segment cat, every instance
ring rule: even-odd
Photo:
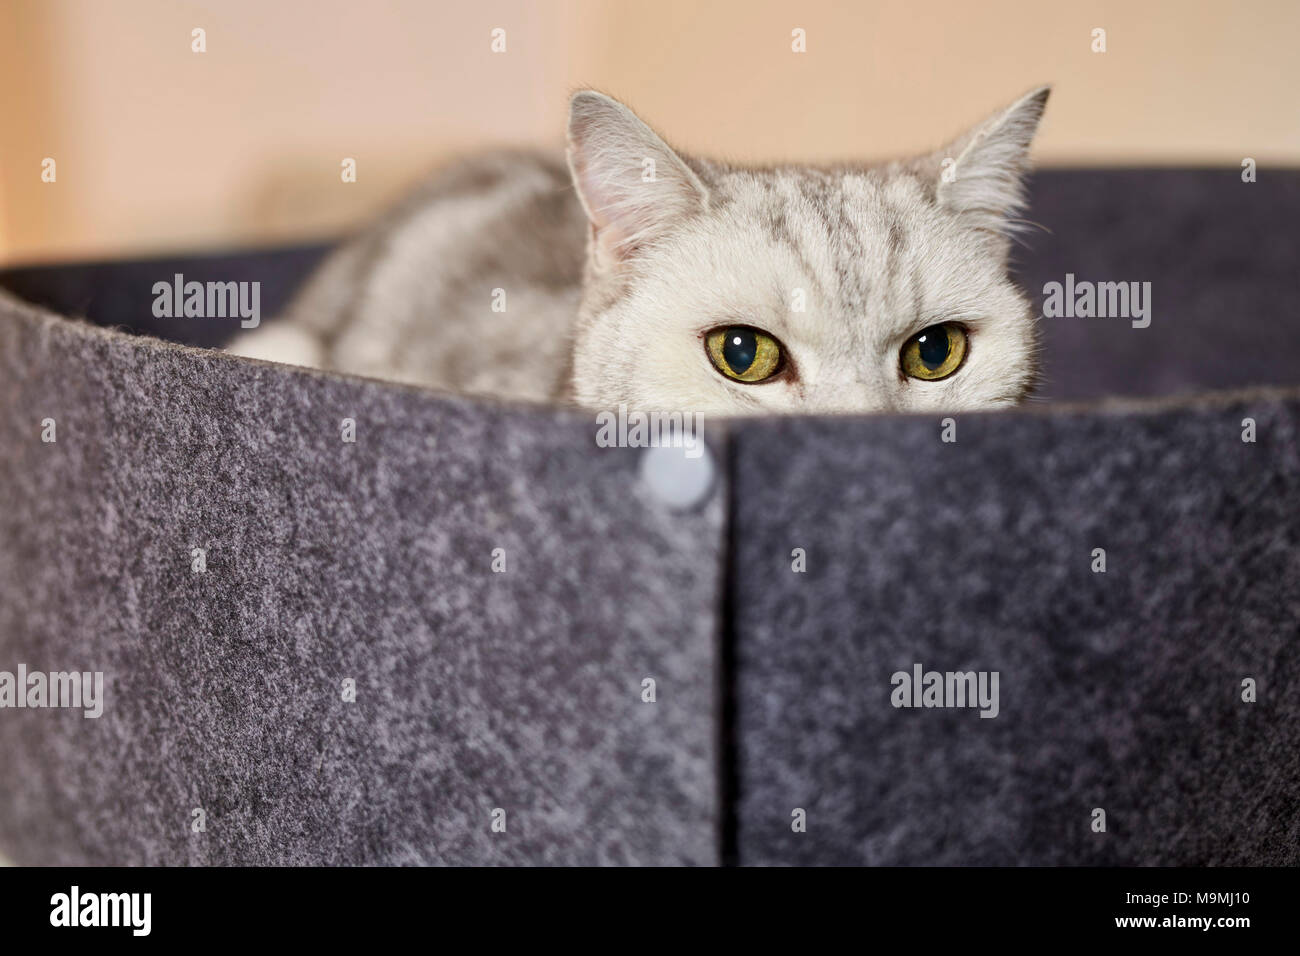
[[[1007,276],[1008,250],[1019,226],[1028,153],[1051,88],[1039,87],[943,148],[910,160],[867,166],[738,166],[676,153],[626,106],[595,90],[571,96],[566,158],[501,152],[451,165],[371,230],[333,251],[281,318],[236,340],[231,352],[473,394],[603,409],[681,410],[715,415],[976,409],[1014,405],[1028,396],[1036,381],[1037,327],[1028,299]]]

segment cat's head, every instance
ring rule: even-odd
[[[869,167],[739,167],[681,156],[622,104],[595,91],[578,92],[571,100],[567,153],[575,185],[591,224],[583,302],[575,328],[572,398],[587,407],[695,411],[718,415],[809,412],[957,410],[1011,405],[1021,400],[1036,381],[1036,324],[1029,302],[1007,276],[1007,255],[1021,205],[1028,150],[1049,94],[1046,86],[1032,92],[941,150],[915,159]]]

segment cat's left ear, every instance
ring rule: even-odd
[[[708,196],[705,186],[679,156],[626,106],[600,93],[584,89],[571,97],[568,130],[568,159],[574,184],[592,226],[593,252],[597,269],[609,269],[636,256],[639,251],[671,232],[676,225],[706,208]]]
[[[1043,86],[1029,92],[1017,101],[928,158],[928,172],[937,177],[936,196],[940,204],[969,218],[972,225],[1001,237],[1009,236],[1017,228],[1013,218],[1024,205],[1024,179],[1029,167],[1029,148],[1043,114],[1051,86]]]

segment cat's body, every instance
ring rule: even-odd
[[[733,414],[762,412],[954,409],[1012,404],[1024,396],[1034,380],[1035,327],[1025,298],[1006,277],[1007,223],[1021,201],[1020,176],[1047,92],[1040,89],[945,149],[907,163],[852,168],[742,168],[679,156],[617,101],[590,92],[575,95],[569,127],[569,162],[516,152],[455,163],[368,232],[333,253],[282,318],[236,342],[233,352],[479,394],[531,400]],[[957,360],[954,372],[939,366],[935,330]]]
[[[239,353],[474,394],[493,394],[543,402],[559,397],[567,378],[571,325],[578,311],[587,225],[562,157],[500,152],[462,161],[446,168],[369,230],[334,251],[280,318],[264,329],[246,335],[233,349]]]

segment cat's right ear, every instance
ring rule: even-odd
[[[591,224],[596,268],[608,270],[636,256],[637,252],[668,233],[679,222],[706,209],[709,194],[696,175],[674,151],[627,107],[600,93],[584,89],[571,97],[567,139],[567,156],[574,185]]]
[[[937,177],[936,195],[940,204],[957,212],[978,228],[1004,239],[1017,230],[1018,224],[1013,217],[1023,207],[1025,199],[1024,180],[1029,164],[1029,148],[1043,114],[1050,92],[1050,86],[1041,86],[1031,91],[929,158],[930,174]]]

